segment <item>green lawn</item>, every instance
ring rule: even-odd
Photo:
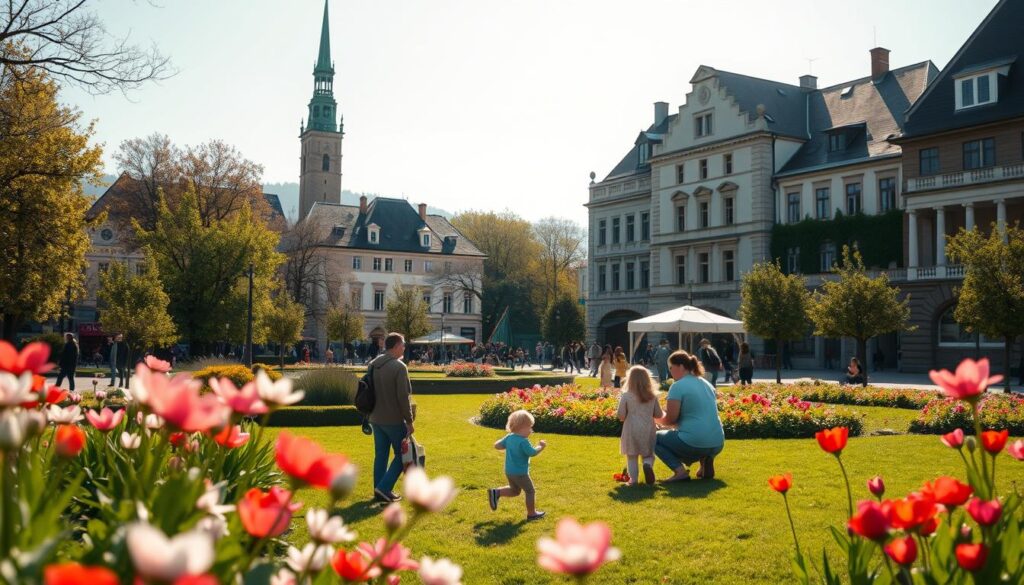
[[[526,523],[522,499],[502,501],[498,513],[488,510],[485,489],[503,484],[503,454],[490,446],[503,432],[475,426],[468,421],[485,397],[478,395],[415,396],[419,411],[417,438],[427,449],[428,474],[453,476],[461,492],[447,512],[426,520],[407,542],[415,555],[446,556],[465,567],[467,584],[505,584],[564,583],[537,568],[535,542],[539,536],[552,533],[558,518],[569,514],[583,521],[604,520],[612,526],[614,544],[622,549],[623,559],[602,569],[593,583],[791,583],[790,558],[792,545],[781,497],[767,488],[767,477],[787,470],[795,476],[790,498],[803,549],[819,560],[822,545],[833,547],[826,527],[845,520],[845,497],[835,460],[820,450],[814,440],[730,440],[716,463],[717,480],[667,486],[628,488],[613,483],[611,475],[623,467],[617,439],[537,434],[531,440],[547,439],[550,448],[532,461],[532,474],[538,490],[538,506],[550,515],[542,521]],[[903,435],[851,438],[844,457],[858,499],[869,496],[863,482],[875,474],[883,475],[890,495],[900,495],[941,474],[963,475],[959,458],[934,436]],[[356,427],[291,429],[297,434],[319,440],[328,450],[347,453],[361,467],[360,481],[354,498],[342,505],[341,514],[366,539],[382,534],[378,510],[369,504],[373,442]],[[883,427],[904,432],[915,411],[850,407],[868,414],[866,434]],[[1024,465],[1002,455],[998,475],[1002,489],[1024,480]],[[306,489],[299,497],[310,505],[326,505],[326,495]],[[304,522],[296,522],[295,540],[305,541]],[[658,462],[655,469],[660,478],[669,472]],[[411,573],[402,582],[418,583]]]

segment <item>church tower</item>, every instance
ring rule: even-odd
[[[334,69],[331,58],[327,0],[325,1],[318,58],[313,71],[314,81],[314,92],[308,106],[307,123],[300,125],[301,158],[300,179],[300,219],[305,218],[315,201],[341,203],[341,171],[343,128],[343,117],[339,116],[333,92]]]

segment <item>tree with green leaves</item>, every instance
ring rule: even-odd
[[[363,338],[365,321],[361,312],[346,303],[333,308],[328,311],[326,321],[328,340],[336,340],[341,343],[342,351],[345,352],[345,343],[351,341]]]
[[[1011,347],[1016,338],[1024,332],[1024,232],[1018,226],[1007,226],[1002,231],[993,228],[987,237],[976,230],[962,230],[950,240],[947,251],[951,259],[964,264],[965,272],[963,283],[959,290],[957,306],[954,313],[955,319],[973,333],[979,333],[991,338],[1001,338],[1004,342],[1004,383],[1008,392],[1010,384],[1009,368]]]
[[[900,301],[900,289],[890,286],[885,272],[874,278],[867,275],[860,253],[856,250],[844,245],[842,252],[842,262],[834,266],[832,270],[839,280],[826,280],[812,296],[808,313],[815,326],[815,334],[833,338],[848,337],[855,339],[857,344],[857,355],[863,374],[863,386],[868,384],[868,370],[866,362],[866,346],[869,339],[882,334],[913,329],[908,323],[910,315],[909,298]]]
[[[386,307],[385,327],[388,332],[400,332],[408,339],[420,337],[430,332],[430,324],[427,312],[427,307],[418,288],[407,286],[403,286],[396,281],[391,297],[387,300]]]
[[[796,274],[784,275],[777,261],[757,263],[743,276],[741,290],[741,302],[739,314],[747,331],[764,338],[775,340],[777,345],[776,375],[777,383],[781,383],[781,367],[784,342],[798,340],[804,337],[808,327],[807,309],[810,298],[804,278]]]
[[[159,205],[158,219],[154,230],[146,230],[136,222],[134,226],[139,242],[150,250],[157,261],[166,291],[171,299],[170,312],[180,332],[191,344],[194,355],[214,342],[224,340],[242,344],[245,340],[248,297],[248,267],[253,266],[253,342],[261,343],[268,339],[264,316],[272,309],[272,295],[278,286],[276,271],[283,258],[276,250],[279,238],[245,205],[235,214],[206,224],[202,221],[198,201],[190,189],[184,193],[178,205],[171,211],[163,200]]]
[[[542,331],[545,338],[559,348],[570,342],[583,340],[586,333],[585,317],[581,306],[572,297],[562,296],[551,304],[545,313],[542,326]]]
[[[163,288],[156,260],[148,256],[143,270],[134,275],[130,274],[126,263],[112,262],[106,272],[100,274],[100,286],[97,297],[104,307],[100,315],[100,324],[105,331],[122,333],[129,350],[128,363],[134,363],[134,356],[148,348],[157,348],[169,346],[177,341],[175,326],[167,310],[170,300]]]
[[[305,308],[300,304],[293,301],[285,294],[279,294],[273,302],[272,308],[264,315],[264,323],[267,329],[267,338],[279,345],[280,366],[283,372],[284,366],[284,357],[286,349],[300,340],[305,322]]]

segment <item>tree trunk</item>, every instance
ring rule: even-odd
[[[9,313],[2,314],[2,333],[1,338],[15,345],[16,340],[15,337],[21,321],[19,317]]]
[[[279,346],[279,355],[280,371],[284,374],[284,361],[285,343],[281,343]]]
[[[777,347],[776,372],[776,383],[781,385],[781,368],[783,357],[783,352],[784,342],[778,335],[776,339]]]
[[[869,377],[866,356],[866,347],[867,339],[857,339],[857,356],[860,363],[862,374],[862,386],[866,387],[868,384],[868,379]]]
[[[1010,336],[1006,336],[1004,339],[1004,390],[1007,394],[1011,392],[1010,371],[1011,346],[1014,339]]]

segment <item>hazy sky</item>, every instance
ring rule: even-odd
[[[793,83],[812,66],[821,87],[869,75],[869,49],[876,43],[890,49],[892,68],[930,59],[941,69],[996,2],[992,0],[781,0],[690,0],[330,0],[331,45],[336,68],[335,95],[345,119],[343,187],[401,197],[453,211],[468,209],[510,209],[530,220],[557,214],[585,223],[589,171],[605,176],[631,146],[637,132],[652,122],[653,101],[668,100],[674,113],[689,89],[688,80],[699,65]],[[94,97],[69,89],[63,98],[81,108],[86,118],[97,120],[97,139],[104,143],[108,173],[116,172],[111,156],[122,140],[155,132],[167,133],[178,144],[195,144],[214,137],[225,140],[265,167],[265,182],[298,181],[298,130],[312,92],[312,68],[317,52],[324,0],[162,0],[156,1],[100,0],[95,6],[110,30],[144,44],[155,43],[175,61],[176,76],[128,95]]]

